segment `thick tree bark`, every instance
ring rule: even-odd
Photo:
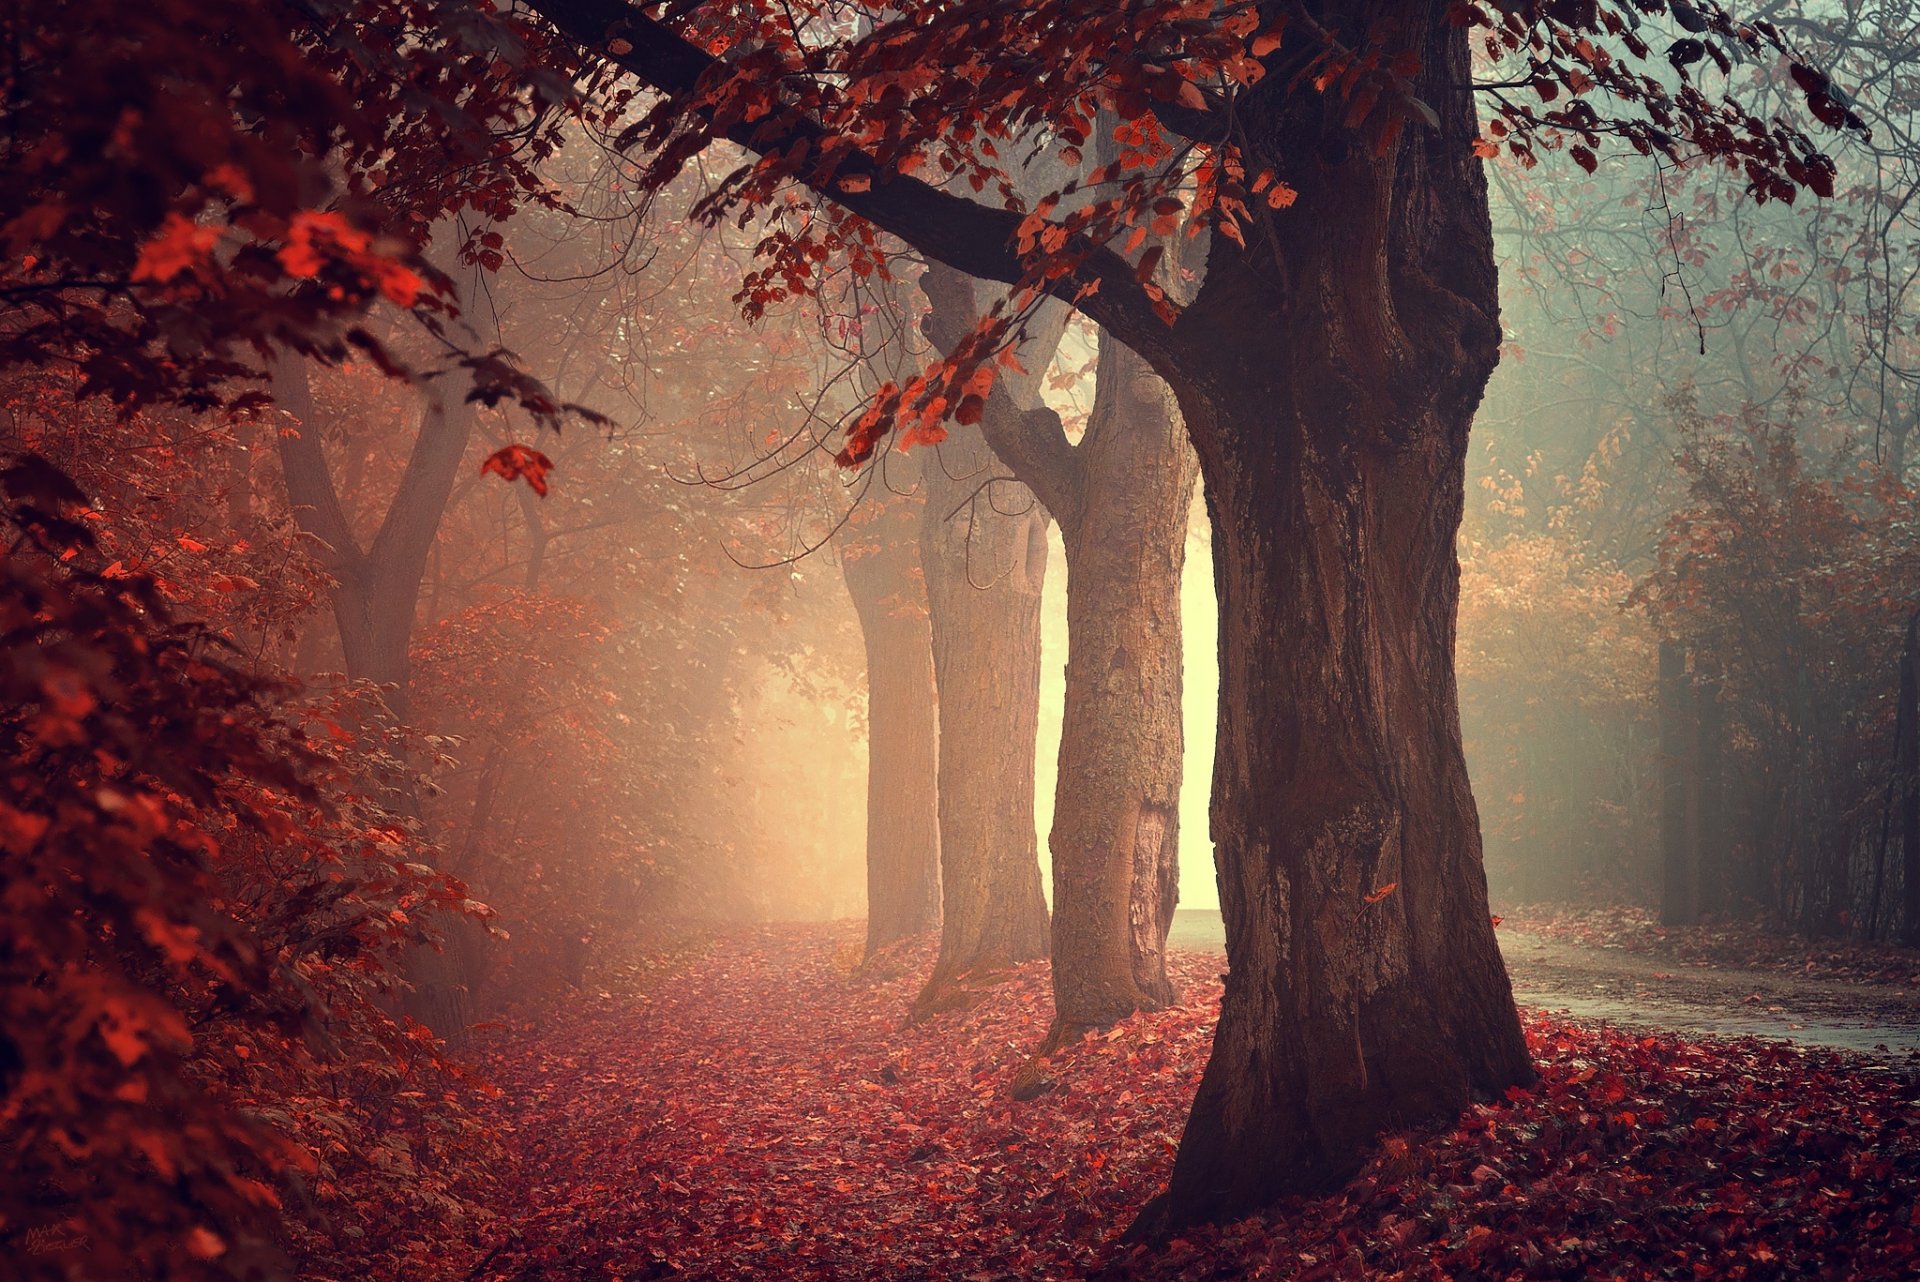
[[[940,921],[939,833],[937,803],[938,720],[929,624],[919,560],[920,505],[892,495],[874,518],[841,544],[842,573],[859,619],[867,657],[869,762],[867,798],[867,957],[897,941],[932,930]]]
[[[1026,486],[1010,480],[979,427],[955,424],[922,466],[926,496],[921,541],[939,705],[938,802],[942,900],[941,954],[915,1008],[923,1013],[944,1004],[959,979],[1046,955],[1049,925],[1039,868],[1034,806],[1040,660],[1040,603],[1047,558],[1046,514]],[[989,416],[1025,412],[1059,340],[1065,312],[1050,305],[1032,325],[1019,353],[1027,372],[987,408]],[[926,323],[929,336],[943,351],[972,327],[976,317],[971,280],[936,265],[925,282],[935,306]]]
[[[1439,113],[1438,128],[1414,119],[1384,152],[1344,125],[1339,96],[1297,93],[1246,104],[1255,162],[1272,164],[1299,193],[1299,205],[1248,231],[1248,252],[1216,235],[1205,287],[1176,327],[1181,359],[1169,372],[1200,457],[1213,523],[1221,622],[1220,725],[1212,819],[1230,969],[1215,1041],[1164,1198],[1142,1216],[1143,1231],[1247,1213],[1283,1193],[1331,1188],[1351,1175],[1380,1130],[1453,1114],[1471,1097],[1530,1080],[1532,1071],[1488,913],[1477,818],[1461,748],[1453,659],[1458,591],[1455,539],[1463,507],[1467,435],[1501,338],[1484,175],[1474,155],[1466,37],[1424,6],[1404,5],[1408,32],[1423,32],[1415,91]],[[1368,18],[1329,11],[1320,18],[1360,44]]]
[[[1047,1042],[1050,1048],[1133,1013],[1165,1007],[1177,997],[1165,969],[1165,946],[1178,891],[1178,808],[1183,756],[1180,585],[1197,463],[1166,386],[1136,354],[1103,335],[1091,423],[1074,453],[1069,486],[1042,489],[1062,526],[1068,566],[1068,662],[1054,823],[1050,838],[1054,878],[1052,948],[1055,1021]]]

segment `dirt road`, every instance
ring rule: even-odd
[[[1920,1055],[1920,991],[1908,986],[1827,980],[1786,973],[1705,966],[1559,940],[1502,927],[1498,935],[1520,1004],[1618,1024],[1727,1037],[1753,1035],[1886,1056]],[[1170,942],[1175,946],[1207,951],[1223,951],[1224,930],[1217,912],[1183,910],[1177,914]]]

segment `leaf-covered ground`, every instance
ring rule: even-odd
[[[1920,949],[1774,933],[1743,923],[1709,923],[1680,927],[1662,926],[1653,912],[1638,906],[1572,907],[1561,905],[1529,905],[1503,909],[1503,922],[1511,929],[1595,947],[1610,948],[1697,965],[1796,973],[1845,982],[1920,986]]]
[[[1541,1078],[1535,1090],[1476,1107],[1448,1132],[1388,1136],[1376,1160],[1340,1195],[1280,1204],[1268,1215],[1148,1251],[1116,1241],[1137,1207],[1161,1186],[1210,1041],[1219,957],[1176,954],[1187,1004],[1080,1043],[1045,1066],[1053,1089],[1021,1103],[1009,1091],[1050,1014],[1044,964],[1023,968],[973,1008],[903,1028],[900,1018],[931,955],[918,948],[859,973],[855,930],[831,926],[764,928],[721,939],[630,995],[590,997],[499,1035],[490,1062],[519,1161],[512,1233],[473,1276],[494,1279],[1022,1279],[1082,1277],[1913,1278],[1920,1267],[1920,1093],[1914,1070],[1760,1042],[1698,1044],[1527,1019]]]

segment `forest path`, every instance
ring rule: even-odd
[[[1820,978],[1779,971],[1727,967],[1585,944],[1502,926],[1497,932],[1519,1004],[1578,1018],[1694,1035],[1775,1037],[1803,1044],[1881,1055],[1920,1051],[1920,989],[1902,984]],[[1171,939],[1174,946],[1216,953],[1224,948],[1224,926],[1215,910],[1178,911]]]
[[[1195,1005],[1139,1019],[1067,1056],[1124,1053],[1140,1080],[1119,1073],[1021,1105],[1008,1088],[1052,1018],[1045,963],[1026,964],[986,991],[979,1005],[906,1026],[902,1018],[933,959],[932,940],[919,941],[861,968],[859,922],[746,928],[712,940],[628,991],[585,993],[495,1039],[484,1069],[498,1086],[521,1172],[511,1214],[517,1236],[474,1275],[491,1280],[807,1278],[842,1282],[1045,1278],[1084,1275],[1165,1171],[1211,1039],[1217,959],[1185,953],[1171,967]]]
[[[1454,1126],[1396,1136],[1348,1187],[1148,1252],[1115,1240],[1134,1212],[1162,1187],[1210,1046],[1221,989],[1219,952],[1182,948],[1168,959],[1185,1001],[1073,1044],[1045,1063],[1046,1091],[1016,1102],[1010,1089],[1052,1016],[1045,962],[1027,964],[982,990],[977,1005],[904,1026],[901,1017],[933,959],[932,940],[919,940],[871,967],[859,967],[859,923],[751,927],[715,936],[659,965],[512,1021],[478,1046],[498,1093],[488,1108],[508,1144],[494,1222],[476,1227],[472,1282],[1001,1282],[1099,1278],[1107,1282],[1203,1282],[1245,1276],[1912,1278],[1920,1234],[1920,1064],[1872,1061],[1780,1040],[1688,1041],[1522,1011],[1539,1082],[1469,1109]],[[1631,967],[1509,941],[1524,994],[1640,983]]]

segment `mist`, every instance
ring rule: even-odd
[[[1218,2],[367,0],[237,5],[76,0],[0,13],[0,1248],[7,1282],[1022,1282],[1026,1279],[1916,1278],[1920,1262],[1920,8],[1906,3],[1541,0]]]

